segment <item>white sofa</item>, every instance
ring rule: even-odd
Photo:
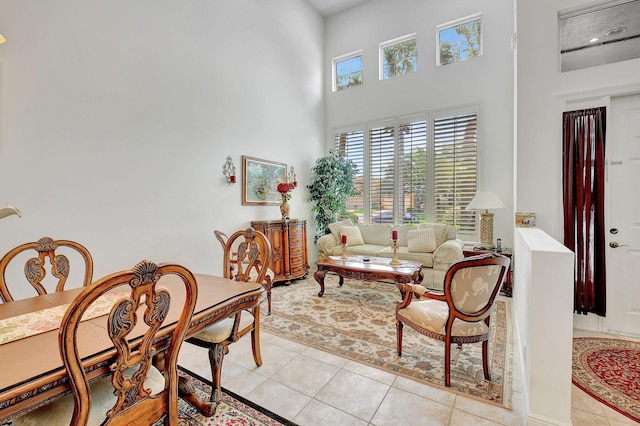
[[[342,235],[347,235],[346,255],[360,255],[393,258],[393,251],[390,244],[392,229],[396,229],[398,233],[398,258],[402,260],[410,260],[422,262],[424,279],[422,285],[430,289],[442,290],[444,276],[451,263],[463,257],[463,242],[457,238],[456,228],[450,225],[430,224],[421,224],[417,226],[381,224],[354,224],[348,219],[328,225],[332,233],[322,236],[317,240],[320,256],[333,255],[342,255],[342,248],[341,241]]]

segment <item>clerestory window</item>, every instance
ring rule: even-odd
[[[394,39],[380,44],[380,80],[388,79],[394,77],[416,72],[418,68],[418,59],[416,37],[416,33]]]
[[[482,55],[482,22],[481,15],[478,14],[455,21],[437,26],[436,30],[437,34],[437,65],[444,65]]]

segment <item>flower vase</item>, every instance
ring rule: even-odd
[[[290,206],[288,202],[284,199],[283,199],[280,205],[280,211],[282,216],[282,220],[285,220],[289,218],[290,208]]]

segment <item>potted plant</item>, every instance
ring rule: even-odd
[[[312,177],[311,184],[307,186],[310,193],[309,201],[314,204],[312,208],[315,218],[316,233],[315,240],[329,232],[328,225],[337,220],[339,214],[346,214],[346,203],[348,198],[357,194],[358,192],[355,186],[355,176],[357,172],[357,167],[353,161],[330,149],[328,155],[317,160],[312,170]]]

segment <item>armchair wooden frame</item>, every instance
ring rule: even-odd
[[[482,342],[483,371],[485,379],[490,380],[489,358],[488,349],[490,316],[494,308],[494,301],[509,270],[510,258],[495,254],[483,254],[478,256],[469,257],[458,260],[451,265],[444,278],[444,294],[429,293],[423,286],[407,283],[402,285],[403,300],[396,304],[397,354],[402,356],[402,347],[403,325],[405,324],[424,335],[445,342],[445,386],[450,386],[451,345]],[[468,333],[458,335],[454,326],[460,322],[468,323],[484,323],[487,327],[481,327],[481,332],[475,332],[471,329],[467,329]],[[483,266],[487,273],[480,282],[469,270]],[[480,303],[472,308],[464,301],[470,294],[481,296],[474,301]],[[437,313],[433,312],[427,317],[426,313],[430,307],[435,311],[444,312],[440,322]],[[410,306],[415,294],[419,299],[423,297],[426,299],[416,301],[414,305],[422,304],[422,307]],[[464,286],[467,296],[457,297],[453,293],[459,293]],[[426,304],[428,300],[441,302],[438,307],[436,303]],[[459,288],[452,291],[452,286]]]
[[[44,237],[35,242],[26,243],[12,249],[0,259],[0,296],[4,302],[14,301],[14,297],[9,289],[6,275],[7,267],[13,259],[25,252],[33,250],[37,253],[37,257],[30,258],[25,262],[24,269],[25,278],[32,285],[39,295],[47,294],[47,290],[42,283],[46,275],[45,267],[47,258],[51,267],[51,274],[58,279],[55,289],[56,292],[63,291],[70,271],[70,263],[68,258],[63,254],[56,253],[57,248],[64,247],[77,251],[85,262],[85,270],[83,282],[83,287],[91,284],[93,276],[93,259],[88,250],[81,244],[68,240],[54,240],[49,237]]]

